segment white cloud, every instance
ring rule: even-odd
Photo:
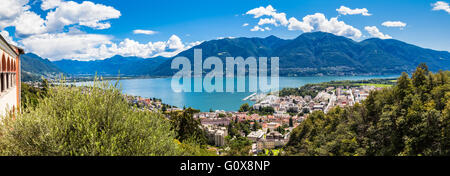
[[[332,18],[328,20],[323,13],[317,13],[303,17],[302,21],[298,20],[294,17],[290,17],[288,21],[285,13],[278,13],[270,4],[266,7],[260,7],[249,10],[246,14],[248,15],[252,15],[256,18],[260,18],[258,24],[258,25],[253,27],[250,31],[266,31],[271,29],[260,28],[260,26],[269,24],[276,26],[282,25],[283,26],[287,26],[288,30],[300,30],[304,32],[320,31],[325,32],[334,33],[332,34],[348,37],[355,39],[361,38],[362,34],[360,30],[354,27],[349,25],[342,21],[339,21],[337,17]],[[348,14],[355,14],[359,13],[363,15],[370,15],[365,7],[364,9],[348,9],[350,10],[344,13]],[[262,18],[260,17],[267,16],[272,18]],[[341,9],[345,9],[347,7],[342,6]]]
[[[175,56],[181,52],[193,47],[202,43],[204,41],[198,41],[194,42],[188,43],[189,44],[184,46],[186,47],[182,48],[172,51],[165,50],[165,51],[154,54],[152,57],[160,56],[167,57],[171,57]]]
[[[88,34],[80,30],[80,26],[85,26],[96,29],[105,29],[110,27],[111,25],[107,20],[121,17],[120,12],[112,7],[87,1],[79,3],[73,1],[53,0],[42,0],[41,8],[44,12],[49,11],[43,19],[37,14],[29,10],[28,0],[2,0],[0,7],[0,34],[9,42],[16,44],[7,31],[2,30],[4,27],[15,26],[15,34],[21,38],[18,43],[25,48],[26,52],[32,52],[51,60],[67,59],[86,60],[92,60],[108,58],[115,55],[132,56],[147,58],[158,56],[162,56],[171,57],[193,46],[200,44],[200,42],[183,43],[178,36],[173,35],[166,41],[162,41],[143,43],[138,42],[128,38],[118,43],[112,42],[113,36],[98,34]],[[155,31],[138,29],[133,31],[136,34],[145,34],[150,35],[156,33]]]
[[[293,17],[292,16],[289,20],[288,30],[300,30],[304,32],[311,32],[314,28],[308,24],[304,22],[302,22]]]
[[[273,18],[271,19],[266,19],[268,20],[272,20],[267,24],[272,24],[278,26],[278,22],[279,23],[284,26],[288,25],[288,21],[285,13],[277,13],[275,9],[270,5],[266,6],[268,7],[260,7],[252,9],[245,13],[248,15],[253,15],[255,19],[256,18],[259,18],[263,16],[269,16]],[[273,19],[276,22],[272,22]]]
[[[13,26],[14,24],[15,19],[30,8],[31,7],[26,4],[28,4],[28,0],[1,0],[0,7],[0,30],[5,28],[9,26]]]
[[[248,23],[244,23],[242,26],[244,27],[250,25]]]
[[[160,56],[171,57],[183,51],[201,43],[202,42],[193,42],[186,45],[182,43],[181,39],[177,36],[173,35],[166,41],[162,41],[143,43],[133,40],[127,38],[119,43],[114,43],[111,41],[112,37],[111,36],[95,34],[78,34],[61,33],[57,34],[40,34],[31,36],[21,40],[26,49],[43,57],[52,60],[68,59],[83,60],[92,60],[109,58],[115,55],[130,56],[135,56],[145,58]]]
[[[359,9],[360,8],[352,9],[351,9],[345,6],[340,6],[340,8],[335,10],[340,14],[345,15],[353,15],[360,14],[364,16],[370,16],[373,15],[367,12],[369,11],[365,8]]]
[[[450,7],[448,3],[443,1],[437,1],[436,3],[432,4],[433,9],[431,9],[435,11],[442,10],[443,10],[450,14]]]
[[[37,54],[43,57],[48,58],[53,60],[58,59],[68,59],[89,60],[98,59],[101,55],[96,48],[106,44],[111,44],[109,36],[93,34],[80,34],[72,35],[64,33],[58,34],[40,34],[31,36],[27,38],[21,40],[21,42],[25,47],[29,51]]]
[[[278,25],[274,18],[261,18],[258,23],[258,25],[261,25],[259,26],[266,24],[271,24],[277,26],[278,26]]]
[[[252,9],[245,13],[248,15],[254,15],[254,18],[258,18],[262,16],[272,16],[275,12],[276,14],[276,10],[270,5],[266,6],[268,7],[261,7],[263,6],[253,9]]]
[[[24,35],[37,34],[45,32],[46,28],[44,23],[46,22],[40,17],[40,16],[33,12],[27,11],[26,11],[17,18],[15,22],[16,32],[20,35]]]
[[[28,4],[29,0],[2,0],[0,7],[0,29],[4,29],[6,27],[12,26],[16,27],[16,34],[20,36],[27,35],[50,33],[55,33],[63,31],[64,27],[70,25],[78,25],[90,27],[96,29],[105,29],[111,26],[109,22],[105,22],[105,20],[119,18],[122,14],[117,10],[112,7],[94,3],[89,1],[83,1],[81,4],[73,1],[51,0],[43,0],[41,7],[44,11],[50,10],[46,15],[45,19],[30,10],[30,6]]]
[[[169,49],[176,50],[183,49],[184,47],[184,45],[179,37],[175,35],[172,35],[169,39],[167,43]]]
[[[65,26],[74,24],[78,24],[84,26],[90,27],[96,29],[105,29],[110,27],[110,22],[104,22],[105,20],[119,18],[121,15],[120,11],[117,10],[112,7],[99,4],[95,4],[89,1],[85,1],[80,4],[72,1],[66,2],[61,2],[55,10],[48,13],[46,19],[47,29],[49,32],[53,32],[62,30]]]
[[[250,31],[265,31],[265,29],[258,26],[254,26],[251,30],[250,28]]]
[[[364,28],[372,37],[376,37],[382,39],[388,39],[392,38],[392,37],[386,34],[381,33],[376,26],[367,26]]]
[[[349,25],[342,21],[339,21],[337,17],[332,18],[328,20],[323,13],[315,13],[315,14],[306,16],[300,21],[293,17],[289,19],[290,23],[288,27],[289,30],[301,30],[304,32],[320,31],[325,32],[332,33],[336,35],[343,36],[355,39],[359,39],[362,35],[361,31]]]
[[[264,28],[266,31],[270,31],[272,29],[270,27],[266,27]]]
[[[48,10],[53,9],[61,5],[62,1],[60,0],[42,0],[41,9],[45,11]]]
[[[388,27],[400,27],[402,28],[406,26],[406,23],[399,21],[385,21],[387,22],[383,22],[382,25]]]
[[[136,29],[138,30],[133,30],[134,35],[135,34],[139,34],[152,35],[158,33],[156,31],[148,30],[144,30]]]
[[[275,13],[272,15],[274,19],[282,25],[284,26],[288,25],[288,21],[286,17],[286,14],[284,13]]]
[[[9,32],[5,30],[1,31],[0,30],[0,35],[10,44],[12,44],[16,46],[17,46],[17,44],[9,34]]]
[[[166,46],[165,42],[157,42],[153,43],[151,42],[142,44],[136,41],[127,38],[123,41],[119,43],[119,45],[114,44],[110,47],[109,48],[105,47],[105,48],[108,52],[109,56],[110,55],[135,56],[140,57],[148,57],[152,55],[156,52],[164,52]]]

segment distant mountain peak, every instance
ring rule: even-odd
[[[264,38],[252,37],[227,38],[211,40],[186,50],[171,58],[158,57],[146,59],[135,57],[114,56],[109,59],[83,62],[69,61],[59,61],[53,62],[62,70],[74,74],[92,74],[96,72],[103,74],[116,75],[119,69],[121,74],[128,75],[170,76],[178,71],[171,68],[172,59],[178,56],[185,56],[193,62],[194,49],[202,49],[202,58],[204,59],[210,56],[216,56],[223,60],[227,57],[279,57],[280,75],[285,76],[308,76],[320,74],[325,75],[356,75],[379,74],[399,74],[404,71],[411,72],[420,62],[426,62],[431,70],[450,69],[450,53],[426,49],[394,39],[384,40],[373,38],[357,42],[351,39],[325,32],[311,32],[301,34],[297,38],[288,40],[271,35]]]
[[[445,69],[450,69],[450,54],[422,48],[393,39],[388,40],[370,39],[358,42],[346,37],[324,32],[311,32],[304,33],[292,40],[281,39],[273,35],[263,38],[244,38],[246,37],[237,38],[231,42],[227,42],[223,40],[214,40],[218,42],[205,42],[194,48],[201,48],[203,57],[216,56],[222,59],[228,56],[240,56],[245,58],[250,56],[257,57],[270,57],[274,56],[279,57],[280,75],[291,76],[301,76],[321,74],[326,75],[398,74],[404,71],[409,72],[415,69],[416,66],[422,62],[427,62],[432,70]],[[160,75],[169,76],[177,71],[170,69],[170,60],[159,66],[155,71],[155,75]],[[180,53],[178,56],[184,56],[191,60],[193,53],[193,48]],[[219,57],[217,53],[221,53]]]
[[[339,39],[343,40],[354,41],[351,39],[343,36],[339,36],[331,33],[318,31],[316,32],[310,32],[304,33],[298,36],[296,39],[306,38],[312,40],[319,40],[327,38],[335,39]]]
[[[281,39],[279,38],[274,35],[271,35],[265,38],[266,39]]]

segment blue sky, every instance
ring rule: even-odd
[[[392,38],[430,49],[450,51],[450,10],[448,5],[450,1],[424,0],[376,0],[354,0],[313,0],[230,0],[222,1],[200,0],[193,1],[181,0],[162,1],[150,0],[97,0],[83,1],[75,0],[71,1],[57,0],[1,0],[9,3],[1,3],[0,8],[0,29],[2,36],[29,51],[52,60],[65,59],[90,60],[95,59],[103,59],[117,54],[126,56],[153,57],[158,55],[171,56],[204,41],[225,37],[264,37],[272,35],[287,39],[292,39],[305,32],[324,31],[348,37],[358,41],[373,37],[377,37],[386,39]],[[261,19],[265,19],[271,23],[257,25]],[[148,34],[134,33],[135,30],[147,31]],[[6,13],[1,11],[7,7]]]

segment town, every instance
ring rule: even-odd
[[[252,105],[246,104],[241,105],[239,111],[210,110],[210,112],[199,112],[194,114],[193,118],[200,121],[202,129],[206,132],[206,136],[210,145],[215,147],[217,154],[226,153],[227,149],[227,141],[238,136],[247,138],[252,143],[249,155],[255,155],[268,154],[273,155],[289,141],[290,134],[294,128],[307,118],[309,114],[315,111],[322,111],[326,113],[334,107],[339,106],[339,107],[352,106],[366,99],[371,91],[382,89],[384,87],[373,84],[353,84],[351,85],[329,86],[320,91],[315,89],[314,96],[308,95],[303,96],[297,95],[290,95],[282,96],[279,92],[267,94],[259,93],[254,93],[245,98],[254,102]],[[160,99],[152,98],[145,98],[138,96],[123,95],[133,105],[142,110],[160,111],[164,112],[179,111],[183,110],[183,108],[163,104]],[[236,128],[236,124],[243,124],[247,128]]]

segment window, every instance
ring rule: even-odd
[[[9,89],[10,87],[9,81],[10,83],[9,78],[9,73],[6,73],[6,89]]]
[[[0,89],[2,93],[5,89],[4,80],[4,74],[2,73],[0,73],[0,85],[1,89]]]

